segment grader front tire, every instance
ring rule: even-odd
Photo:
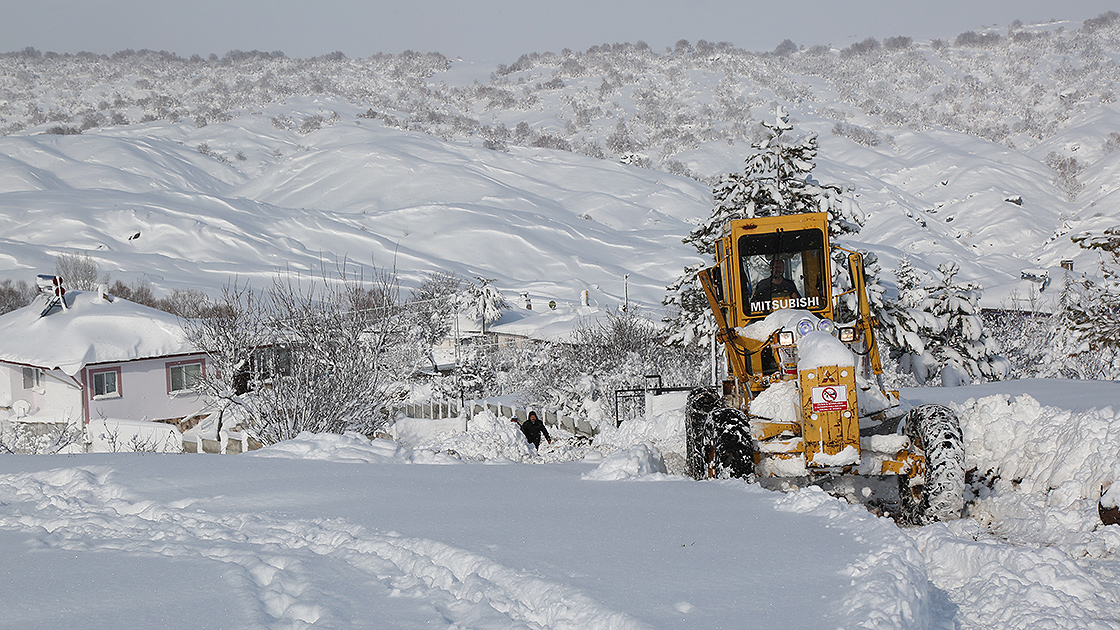
[[[962,431],[957,418],[951,410],[941,405],[929,404],[913,408],[904,419],[905,434],[925,453],[925,467],[923,483],[912,488],[908,477],[900,476],[900,495],[903,521],[910,524],[919,525],[961,518],[964,509],[965,467]]]

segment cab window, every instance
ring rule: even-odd
[[[786,308],[817,310],[828,307],[825,288],[831,284],[825,276],[823,231],[815,229],[804,229],[740,236],[737,245],[740,265],[743,312],[749,317],[763,316],[775,310]]]

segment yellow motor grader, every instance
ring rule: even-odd
[[[865,284],[862,255],[844,249],[852,289],[833,296],[832,255],[825,212],[729,221],[716,244],[716,264],[698,274],[718,326],[717,339],[725,348],[728,375],[720,386],[697,388],[689,393],[686,422],[687,464],[692,477],[753,477],[766,487],[789,490],[811,483],[905,522],[918,524],[961,517],[963,511],[965,474],[961,431],[955,415],[945,406],[925,405],[903,412],[897,393],[882,389],[882,371]],[[855,320],[837,324],[834,316],[842,299],[855,299]]]

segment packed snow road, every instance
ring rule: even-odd
[[[463,464],[447,466],[376,463],[361,464],[241,457],[111,455],[73,458],[5,458],[0,461],[0,526],[7,565],[0,588],[7,627],[105,628],[151,622],[166,627],[586,628],[795,627],[839,626],[852,617],[850,568],[867,556],[872,543],[844,527],[830,527],[818,516],[773,509],[781,497],[740,484],[702,484],[666,476],[654,482],[603,482],[581,477],[596,467],[581,463],[540,466]]]

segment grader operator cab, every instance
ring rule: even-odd
[[[964,461],[960,425],[951,410],[934,404],[901,411],[897,393],[882,389],[882,371],[865,287],[862,255],[849,251],[846,256],[852,289],[833,296],[832,263],[826,213],[815,213],[730,221],[716,245],[716,266],[702,270],[699,277],[718,326],[717,339],[725,348],[728,374],[720,387],[700,387],[689,393],[686,424],[687,464],[692,477],[754,477],[766,487],[789,490],[811,483],[909,523],[923,523],[961,517],[964,505]],[[836,323],[838,301],[851,294],[857,307],[853,322]]]

